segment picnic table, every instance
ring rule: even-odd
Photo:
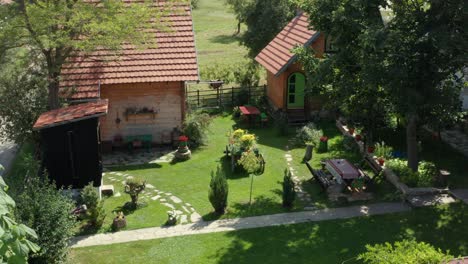
[[[259,109],[253,106],[239,106],[239,109],[242,114],[242,115],[246,116],[248,120],[249,126],[251,125],[253,118],[254,120],[253,116],[259,116],[261,113]]]
[[[359,169],[357,168],[351,163],[345,159],[330,159],[325,162],[325,166],[328,171],[329,171],[331,175],[333,175],[337,182],[340,184],[344,181],[348,182],[361,177],[362,175]]]

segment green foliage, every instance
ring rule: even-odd
[[[440,249],[436,249],[432,246],[424,242],[419,242],[412,240],[403,240],[401,241],[396,241],[393,245],[387,242],[383,244],[366,245],[367,252],[360,254],[357,259],[369,264],[401,264],[399,263],[416,264],[422,263],[429,264],[436,264],[445,263],[454,258]]]
[[[376,144],[375,147],[375,155],[380,158],[380,157],[385,159],[387,160],[392,158],[392,153],[393,149],[391,146],[384,144],[386,143],[382,141],[382,142]]]
[[[243,88],[252,87],[258,86],[260,79],[260,72],[259,68],[257,64],[248,60],[243,61],[232,65],[215,64],[205,67],[202,71],[202,79],[211,80],[222,80],[226,84],[236,84]]]
[[[208,196],[210,202],[215,210],[215,212],[223,215],[227,206],[227,201],[229,189],[227,180],[223,172],[222,172],[218,166],[216,173],[211,172],[211,176],[210,187]]]
[[[412,171],[407,165],[407,161],[400,159],[392,159],[387,162],[387,166],[393,171],[400,177],[401,181],[412,187],[431,187],[438,173],[438,171],[434,163],[426,161],[421,161],[417,172]]]
[[[192,0],[190,1],[191,5],[192,10],[193,9],[197,9],[198,8],[199,0]]]
[[[206,139],[212,119],[208,114],[199,112],[194,112],[187,115],[184,122],[183,127],[183,133],[188,136],[192,147],[195,147],[206,144]]]
[[[24,192],[17,197],[17,215],[19,220],[35,229],[39,236],[37,242],[42,249],[38,252],[31,255],[30,263],[61,263],[66,259],[68,252],[69,240],[73,235],[76,222],[75,217],[69,213],[74,209],[75,205],[71,197],[64,194],[62,190],[57,190],[55,184],[49,183],[47,178],[42,180],[37,177],[32,177],[27,181]]]
[[[293,206],[294,201],[296,197],[295,186],[295,184],[292,178],[291,172],[287,169],[285,169],[283,181],[282,185],[283,187],[282,200],[283,198],[283,206],[289,208]]]
[[[316,146],[318,145],[323,134],[322,130],[318,129],[316,125],[311,122],[296,130],[296,134],[295,139],[297,144],[301,146],[308,145]]]
[[[139,194],[145,189],[146,185],[146,181],[140,178],[134,177],[129,179],[125,180],[124,192],[130,195],[131,199],[131,203],[134,209],[138,206],[138,202]]]
[[[81,192],[81,203],[87,205],[87,213],[91,224],[99,229],[101,227],[104,221],[106,214],[103,207],[103,201],[100,201],[99,196],[98,190],[94,187],[92,183],[87,184]]]
[[[244,152],[243,152],[240,159],[238,160],[238,164],[242,166],[245,171],[249,174],[253,174],[259,172],[261,168],[261,164],[260,161],[254,151],[249,150]]]
[[[241,9],[241,12],[245,12],[241,16],[245,18],[243,22],[247,25],[247,31],[242,36],[242,44],[246,46],[249,50],[249,56],[254,57],[272,40],[295,15],[293,4],[286,0],[254,0],[245,8]]]
[[[11,263],[24,264],[28,263],[28,255],[31,253],[37,253],[41,248],[36,244],[30,241],[29,239],[38,239],[38,236],[34,230],[23,224],[19,224],[11,218],[11,214],[10,210],[16,206],[15,202],[13,200],[6,192],[8,187],[3,180],[0,176],[0,230],[1,234],[0,239],[1,246],[0,259],[1,263]],[[0,164],[0,172],[4,169]]]
[[[0,60],[0,106],[0,117],[0,128],[0,137],[9,139],[18,143],[22,143],[33,137],[32,126],[42,112],[46,111],[47,101],[46,76],[41,65],[37,65],[31,66],[33,58],[38,57],[35,52],[22,49],[8,52],[6,57]]]

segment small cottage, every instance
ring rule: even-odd
[[[267,96],[271,105],[274,109],[283,111],[287,113],[290,121],[295,122],[303,122],[311,111],[320,110],[321,106],[321,101],[309,96],[305,93],[306,79],[302,65],[297,62],[297,57],[291,50],[297,46],[309,47],[315,50],[316,56],[321,57],[325,51],[326,41],[325,35],[313,30],[309,28],[309,22],[307,13],[299,13],[254,59],[263,66],[267,72]]]
[[[181,127],[185,113],[185,81],[199,81],[199,77],[191,11],[189,3],[174,3],[154,2],[154,9],[175,8],[174,12],[166,14],[163,20],[169,21],[169,29],[163,32],[155,31],[154,36],[155,46],[150,48],[141,50],[131,45],[124,45],[118,57],[109,56],[109,52],[105,50],[100,50],[91,54],[78,54],[67,61],[62,70],[61,92],[73,103],[78,103],[94,101],[101,99],[109,99],[109,111],[108,115],[101,117],[101,135],[104,149],[110,150],[112,146],[127,145],[134,141],[136,146],[169,143],[173,140],[175,131]]]
[[[98,101],[75,105],[54,110],[41,114],[32,129],[40,132],[41,147],[43,159],[43,164],[48,173],[49,178],[54,181],[58,187],[71,187],[74,189],[79,189],[92,182],[95,187],[101,186],[102,171],[99,130],[100,132],[99,118],[105,116],[108,111],[108,100],[98,100]]]

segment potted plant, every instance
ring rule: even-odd
[[[380,166],[383,166],[385,162],[385,160],[391,159],[392,157],[392,147],[385,144],[386,143],[382,141],[381,143],[377,143],[376,146],[375,153],[377,157],[377,160]]]
[[[328,150],[328,137],[326,136],[322,136],[321,138],[320,136],[319,146],[318,148],[319,152],[327,152]]]
[[[189,148],[188,147],[188,142],[189,138],[187,136],[183,135],[178,138],[179,142],[179,145],[177,150],[175,153],[175,157],[179,160],[186,160],[190,159],[191,155],[191,152]]]
[[[362,140],[362,136],[359,134],[358,133],[355,137],[355,138],[357,141],[361,141]]]
[[[113,221],[112,226],[113,230],[117,231],[125,227],[126,227],[126,219],[124,214],[122,213],[124,212],[118,212],[116,216]]]
[[[177,215],[175,211],[176,210],[170,210],[172,211],[167,211],[168,219],[166,222],[166,225],[171,226],[176,224],[177,222]]]
[[[373,145],[369,145],[367,148],[367,152],[370,154],[374,153],[375,149],[375,146]]]

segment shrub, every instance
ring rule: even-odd
[[[81,192],[80,201],[83,205],[84,203],[87,207],[87,213],[90,222],[93,226],[97,227],[101,227],[104,221],[106,215],[105,211],[103,207],[103,201],[100,201],[99,196],[98,190],[90,182]]]
[[[228,190],[229,192],[227,179],[218,166],[216,173],[211,172],[211,177],[209,193],[208,197],[210,202],[215,210],[215,212],[223,215],[227,206]]]
[[[437,176],[438,172],[437,168],[434,163],[426,161],[422,161],[419,163],[418,172],[419,175],[418,180],[418,186],[421,187],[427,187],[432,186],[433,183]]]
[[[438,171],[436,167],[432,162],[422,161],[419,163],[418,172],[413,172],[407,165],[407,161],[400,159],[393,159],[387,162],[387,166],[395,172],[399,176],[401,181],[411,187],[428,187],[432,186],[432,184],[437,175]]]
[[[211,118],[207,113],[194,112],[194,113],[187,115],[183,125],[183,133],[189,137],[191,145],[195,147],[205,144],[208,130],[211,122]]]
[[[291,172],[287,169],[286,169],[284,173],[283,183],[282,184],[283,188],[283,192],[282,196],[283,200],[283,206],[289,208],[293,206],[294,201],[296,197],[295,186],[295,184],[292,178]]]
[[[36,230],[38,237],[37,243],[42,249],[37,253],[32,255],[29,263],[62,263],[66,259],[68,252],[68,243],[74,232],[75,222],[75,218],[69,213],[74,209],[75,205],[70,196],[66,196],[62,190],[57,190],[55,184],[49,183],[47,178],[44,180],[35,177],[30,179],[26,184],[24,192],[18,196],[17,217],[24,223]]]
[[[356,258],[368,264],[384,264],[415,263],[436,264],[445,263],[454,257],[443,252],[439,249],[436,249],[429,244],[412,240],[404,240],[402,241],[396,241],[393,245],[389,243],[372,245],[366,245],[367,252],[361,254]]]
[[[248,150],[254,147],[256,143],[256,136],[253,134],[243,134],[245,135],[241,136],[240,141],[241,145],[244,149]]]
[[[142,179],[138,178],[134,177],[136,178],[131,178],[126,180],[125,183],[124,192],[130,195],[131,199],[131,203],[134,208],[138,207],[138,202],[139,194],[145,189],[146,185],[146,181]]]
[[[2,202],[0,205],[0,223],[2,234],[0,237],[0,242],[2,246],[2,250],[0,254],[0,263],[27,263],[28,255],[30,252],[34,253],[40,250],[39,246],[29,240],[30,238],[34,239],[38,239],[37,233],[32,229],[22,224],[19,224],[11,218],[12,215],[10,210],[15,207],[15,203],[11,197],[5,192],[9,189],[1,176],[0,179],[0,198]],[[3,168],[0,164],[0,172],[2,172]]]
[[[392,153],[393,149],[392,147],[385,144],[386,143],[382,141],[381,143],[377,143],[376,146],[375,150],[375,154],[377,157],[381,157],[387,160],[392,158]]]
[[[199,0],[191,0],[191,5],[192,9],[197,9],[198,8]]]
[[[242,153],[241,157],[238,161],[238,164],[242,166],[245,171],[250,174],[259,172],[261,168],[260,160],[258,158],[256,154],[252,151],[246,151]]]
[[[320,140],[320,139],[323,135],[322,131],[318,129],[314,123],[308,123],[308,124],[298,129],[297,128],[295,140],[298,145],[303,146],[307,144],[309,144],[315,147],[319,144]]]

